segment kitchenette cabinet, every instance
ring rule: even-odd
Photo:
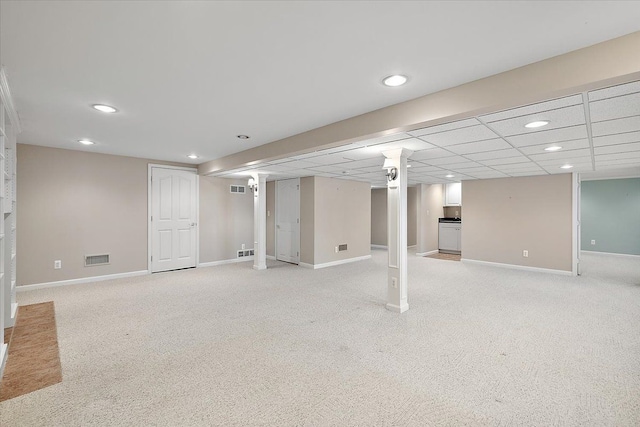
[[[441,219],[439,225],[439,252],[461,254],[461,221],[453,221],[449,222],[445,220]]]
[[[461,206],[461,183],[459,182],[457,183],[449,183],[445,184],[444,199],[444,206]]]

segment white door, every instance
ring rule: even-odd
[[[192,267],[196,267],[197,235],[197,173],[191,171],[152,167],[151,176],[151,272],[157,272]]]
[[[276,182],[276,259],[287,262],[295,263],[299,263],[300,229],[299,219],[300,217],[300,181],[297,177],[296,179],[281,180]]]

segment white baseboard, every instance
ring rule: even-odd
[[[380,249],[388,249],[388,247],[387,245],[383,245],[371,244],[371,248]]]
[[[370,259],[372,255],[367,255],[365,256],[357,257],[325,263],[319,264],[311,264],[300,262],[299,266],[306,268],[313,269],[319,269],[339,265],[355,262],[363,260]]]
[[[426,256],[434,254],[439,253],[439,251],[437,248],[436,250],[428,251],[429,252],[417,253],[414,255],[418,256]]]
[[[415,244],[413,245],[407,246],[408,249],[414,248],[418,246]]]
[[[624,257],[633,257],[640,258],[640,255],[630,254],[613,253],[605,252],[601,252],[585,250],[581,250],[581,253],[585,253],[592,254],[609,256]]]
[[[209,267],[223,265],[236,263],[243,262],[252,261],[254,260],[254,256],[248,256],[246,257],[238,258],[223,260],[215,261],[211,262],[199,263],[198,267]]]
[[[538,272],[557,274],[562,275],[573,276],[572,271],[559,270],[535,267],[526,266],[511,264],[491,262],[478,260],[468,259],[463,259],[460,261],[471,264],[476,264],[504,268],[519,270]]]
[[[273,260],[277,260],[275,256],[270,255],[266,255],[266,259]]]
[[[20,292],[61,286],[81,284],[99,282],[109,280],[132,277],[150,274],[148,270],[141,270],[132,272],[112,274],[108,275],[96,276],[52,282],[48,282],[35,284],[16,286],[16,291]]]

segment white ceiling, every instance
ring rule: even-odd
[[[574,172],[586,173],[596,177],[595,172],[607,173],[614,169],[625,169],[627,174],[640,176],[640,81],[561,98],[405,133],[400,133],[334,148],[218,173],[213,176],[238,177],[258,172],[268,174],[270,180],[306,176],[319,176],[366,181],[375,186],[383,186],[387,183],[382,167],[384,157],[381,153],[393,148],[403,147],[414,151],[409,160],[409,184],[426,183],[439,183],[475,179],[541,175]],[[539,120],[549,121],[548,125],[534,129],[525,128],[525,124]],[[550,152],[543,150],[551,145],[563,147],[558,151]],[[572,165],[572,169],[561,169],[564,164]],[[454,178],[445,178],[452,173]]]
[[[190,163],[186,155],[193,152],[202,156],[193,164],[217,158],[334,122],[640,30],[640,2],[295,2],[113,2],[1,1],[0,6],[0,60],[6,69],[24,130],[18,141],[25,143]],[[412,176],[440,178],[442,170],[453,170],[460,175],[476,178],[548,172],[556,167],[556,160],[530,147],[543,141],[521,131],[519,115],[535,115],[538,111],[524,110],[480,117],[452,125],[404,135],[416,151]],[[614,111],[637,106],[637,99],[594,93],[590,103],[593,138],[588,137],[580,96],[545,107],[553,124],[536,135],[545,141],[562,140],[574,151],[577,169],[593,165],[592,148],[604,168],[626,160],[616,151],[622,144],[632,148],[638,131],[636,120],[620,118]],[[295,165],[301,170],[310,168],[331,176],[346,170],[333,161],[346,158],[375,181],[378,176],[368,152],[374,146],[337,155],[339,149]],[[406,73],[410,83],[400,88],[387,88],[380,84],[381,77],[394,73]],[[117,114],[106,115],[90,109],[92,103],[105,103],[121,109]],[[98,143],[87,149],[74,141],[89,137]],[[293,173],[286,165],[271,164],[271,168]],[[252,139],[240,141],[237,134],[249,134]]]

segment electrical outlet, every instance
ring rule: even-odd
[[[397,278],[393,277],[391,281],[392,281],[392,287],[395,289],[397,289]]]
[[[428,209],[426,212],[427,217],[428,216],[430,215],[430,211]]]
[[[339,251],[339,250],[338,246],[335,246],[335,253],[338,253]]]
[[[61,260],[55,260],[54,263],[54,269],[61,269],[62,267]]]
[[[591,240],[591,245],[595,245],[596,243],[596,241],[595,240]]]
[[[523,250],[523,257],[528,257],[529,255],[529,254],[528,250]]]
[[[267,217],[270,217],[270,210],[267,210]]]
[[[242,244],[241,247],[242,250],[245,250],[245,244]]]

